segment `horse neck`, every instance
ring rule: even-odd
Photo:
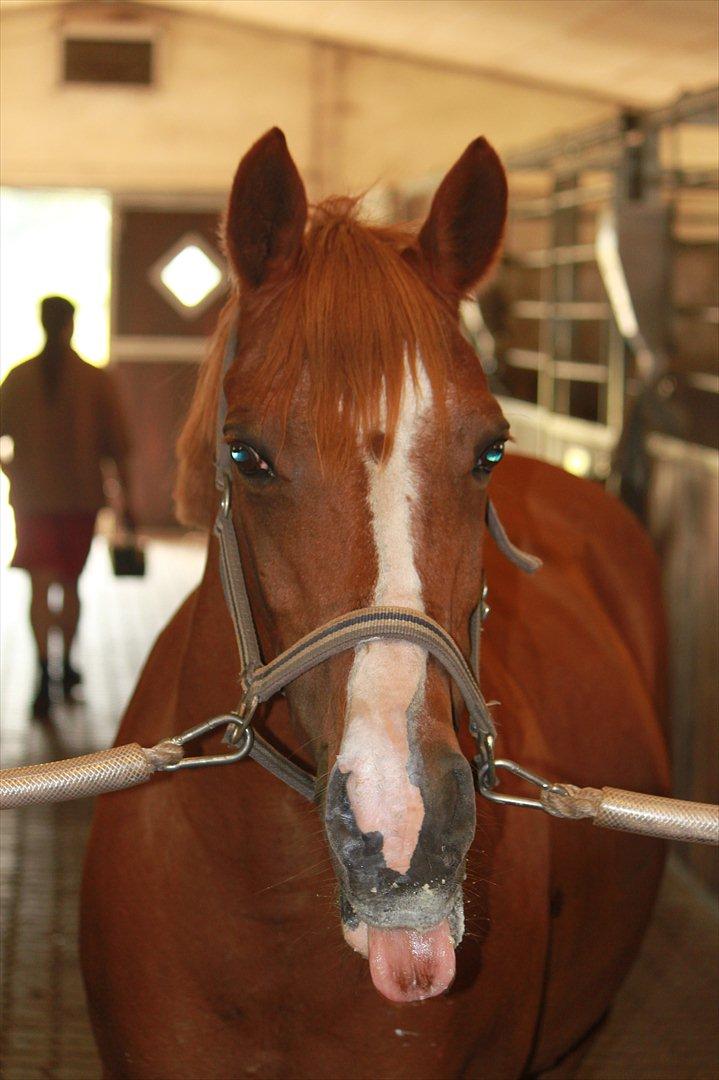
[[[215,538],[210,536],[203,576],[194,595],[189,622],[176,656],[175,706],[175,731],[179,732],[212,716],[236,707],[238,695],[238,670],[239,664],[232,625],[224,600],[219,574],[217,544]]]

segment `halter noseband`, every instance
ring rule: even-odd
[[[488,610],[484,592],[471,618],[472,668],[453,639],[439,623],[420,611],[390,606],[375,606],[352,611],[318,627],[268,663],[263,665],[245,582],[237,538],[231,515],[231,458],[222,433],[227,410],[223,379],[234,357],[237,344],[236,328],[228,335],[221,372],[217,406],[215,474],[216,484],[222,494],[213,532],[219,539],[221,580],[239,651],[243,694],[237,710],[228,718],[229,726],[225,738],[231,745],[242,744],[238,756],[249,756],[310,801],[315,797],[315,778],[277,750],[250,727],[255,709],[300,676],[336,654],[372,641],[384,639],[408,641],[427,651],[441,664],[458,687],[469,713],[469,730],[477,744],[476,767],[493,770],[493,744],[497,733],[479,684],[479,646],[482,622]],[[509,539],[491,502],[487,503],[487,528],[502,552],[522,570],[532,573],[542,566],[540,560],[519,550]]]

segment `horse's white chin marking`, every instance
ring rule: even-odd
[[[403,642],[377,642],[358,648],[348,680],[347,711],[344,734],[337,760],[338,768],[349,776],[346,790],[359,829],[364,833],[379,832],[383,835],[383,854],[387,867],[403,874],[408,871],[424,819],[424,808],[419,787],[411,780],[408,713],[421,705],[426,671],[426,653],[417,647]],[[377,605],[394,605],[424,611],[421,584],[415,561],[412,531],[412,508],[418,497],[416,467],[411,458],[417,429],[432,401],[428,378],[421,369],[416,389],[407,370],[400,415],[392,454],[383,466],[369,459],[365,461],[369,482],[369,501],[379,570],[373,601]]]
[[[346,943],[355,951],[365,958],[368,958],[368,927],[366,922],[360,921],[354,929],[350,927],[345,923],[342,924],[342,930]]]

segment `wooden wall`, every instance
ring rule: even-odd
[[[241,154],[271,125],[282,126],[313,198],[331,193],[361,192],[379,181],[389,185],[444,171],[474,137],[483,133],[502,149],[609,117],[615,108],[606,96],[542,86],[513,78],[359,50],[223,19],[204,17],[211,4],[204,2],[190,13],[132,3],[134,19],[142,18],[159,33],[158,80],[154,88],[61,85],[59,35],[63,21],[87,15],[95,22],[114,19],[111,3],[63,4],[45,1],[26,5],[3,3],[0,7],[0,100],[2,104],[3,136],[0,152],[4,183],[16,185],[93,186],[113,191],[226,192]],[[288,7],[270,2],[266,8]]]
[[[132,463],[133,500],[139,524],[146,527],[171,527],[177,524],[171,496],[175,477],[175,445],[189,405],[199,365],[227,294],[226,280],[205,306],[189,309],[177,305],[163,288],[157,286],[157,267],[162,265],[175,247],[198,239],[222,271],[225,265],[217,241],[220,200],[216,208],[200,205],[189,196],[169,201],[148,197],[114,199],[113,301],[112,306],[111,364],[123,399],[134,449]]]
[[[650,497],[650,530],[661,556],[670,645],[671,706],[670,723],[674,789],[679,798],[719,804],[719,686],[716,673],[717,649],[719,638],[719,469],[714,451],[654,435],[649,439],[655,466]],[[719,855],[716,849],[694,845],[677,845],[679,856],[714,890],[719,892]]]
[[[169,359],[164,361],[116,361],[111,367],[126,415],[132,441],[131,475],[133,507],[139,524],[145,527],[174,527],[177,523],[174,513],[172,496],[175,474],[175,445],[187,411],[196,380],[197,363]]]

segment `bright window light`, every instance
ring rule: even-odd
[[[111,231],[111,204],[109,194],[97,191],[59,190],[28,190],[5,187],[0,193],[0,379],[19,362],[39,353],[44,339],[39,320],[39,303],[47,295],[63,295],[76,305],[74,347],[83,358],[98,366],[107,364],[109,352],[109,318]],[[14,520],[8,504],[8,479],[2,474],[0,478],[0,559],[6,565],[14,548]]]
[[[219,286],[223,276],[221,270],[197,245],[191,244],[181,250],[162,269],[159,276],[164,286],[187,308],[194,308]]]
[[[22,360],[38,353],[44,338],[39,321],[39,304],[44,295],[64,295],[76,305],[74,347],[83,358],[99,366],[107,364],[109,353],[109,320],[111,221],[110,196],[103,192],[67,190],[44,191],[2,188],[0,195],[0,377]]]
[[[564,452],[562,460],[563,468],[570,473],[579,477],[587,477],[591,475],[592,471],[592,455],[585,447],[577,446],[570,446]]]
[[[623,337],[630,341],[638,335],[639,329],[620,255],[616,227],[611,213],[604,213],[600,220],[595,243],[596,258],[615,318]]]

